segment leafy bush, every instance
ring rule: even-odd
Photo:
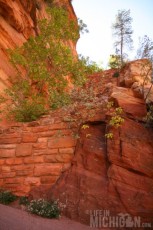
[[[120,55],[110,55],[109,62],[109,64],[108,64],[110,68],[114,68],[112,69],[116,68],[119,69],[121,66],[121,59]]]
[[[113,137],[113,133],[109,132],[110,133],[106,133],[105,136],[107,139],[112,139]]]
[[[60,214],[60,209],[59,211],[58,205],[56,201],[49,202],[43,199],[38,199],[40,200],[32,200],[28,206],[27,209],[28,211],[34,214],[36,214],[43,217],[52,218],[58,218]]]
[[[124,121],[124,120],[121,115],[123,113],[123,109],[121,107],[117,107],[111,115],[111,120],[110,118],[109,125],[111,126],[115,126],[113,127],[118,128],[120,125],[121,127],[121,125]]]
[[[118,71],[114,73],[112,77],[117,78],[121,75],[120,74]]]
[[[70,97],[68,94],[63,92],[63,93],[56,92],[52,92],[50,95],[51,107],[50,105],[51,109],[56,109],[69,104],[71,102]]]
[[[36,120],[38,118],[46,112],[46,109],[45,109],[43,104],[39,103],[38,104],[38,100],[32,100],[34,101],[29,100],[25,100],[20,102],[19,106],[10,105],[9,111],[8,115],[10,119],[12,116],[12,120],[14,117],[16,121],[23,122],[28,122]]]
[[[8,191],[0,190],[0,203],[3,204],[9,204],[17,199],[17,195],[16,197],[13,193],[12,195],[12,192]]]
[[[110,113],[111,117],[109,121],[109,126],[116,128],[119,128],[124,122],[124,118],[122,117],[123,111],[123,109],[121,107],[113,108],[114,103],[113,102],[109,102],[107,105],[107,109],[110,110],[114,109],[112,110],[114,111]],[[113,133],[111,132],[109,132],[105,134],[105,137],[108,139],[112,139],[113,137]]]
[[[21,205],[25,205],[25,206],[29,205],[30,202],[29,201],[27,197],[25,196],[23,196],[19,198],[19,204]]]

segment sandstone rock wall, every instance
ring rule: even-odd
[[[75,130],[74,125],[62,121],[62,117],[57,115],[53,116],[48,115],[36,122],[32,122],[25,124],[14,124],[9,127],[1,128],[0,133],[0,187],[10,190],[14,192],[18,195],[27,195],[30,190],[34,187],[40,186],[39,187],[43,186],[43,189],[48,188],[55,183],[62,173],[70,167],[72,158],[73,159],[76,142],[76,140],[73,136]]]

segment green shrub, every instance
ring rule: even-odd
[[[121,66],[121,59],[120,55],[112,55],[114,54],[110,55],[109,62],[109,64],[108,64],[110,68],[115,69],[113,68],[117,69],[115,68],[119,69]]]
[[[49,202],[43,199],[39,199],[37,200],[32,200],[28,206],[27,209],[28,211],[34,214],[36,214],[43,217],[50,218],[58,218],[60,214],[60,209],[59,211],[58,205],[56,201]]]
[[[29,205],[30,201],[29,203],[28,197],[24,196],[23,196],[19,198],[19,204],[21,205],[25,205],[25,206]]]
[[[108,111],[110,110],[111,112],[112,108],[113,110],[114,111],[110,113],[111,117],[109,121],[109,122],[108,126],[116,128],[118,128],[124,123],[123,112],[124,112],[122,108],[121,107],[113,108],[114,105],[114,104],[112,101],[108,103],[107,106]],[[108,139],[112,139],[113,137],[113,133],[111,132],[109,132],[105,134],[105,137]]]
[[[34,102],[30,103],[27,103],[26,101],[19,107],[21,108],[17,108],[13,110],[12,111],[12,115],[14,112],[14,117],[16,121],[23,122],[28,122],[33,121],[40,117],[40,116],[44,114],[45,110],[43,105],[41,104],[35,104]]]
[[[118,71],[114,73],[112,77],[117,78],[121,75],[120,74]]]
[[[50,105],[51,109],[56,109],[69,104],[71,102],[70,97],[68,94],[63,92],[64,93],[57,92],[53,91],[55,92],[50,93]]]
[[[121,107],[117,107],[117,109],[116,107],[114,111],[111,115],[111,118],[109,122],[109,125],[114,127],[117,128],[121,126],[124,122],[124,118],[122,117],[123,109]]]
[[[9,111],[8,115],[11,119],[12,116],[12,120],[14,117],[16,121],[21,122],[28,122],[36,120],[38,118],[46,112],[46,109],[45,109],[43,104],[39,104],[34,101],[24,100],[26,101],[19,102],[21,103],[17,106],[13,106]]]
[[[8,191],[0,190],[0,203],[3,204],[9,204],[17,199],[17,195],[16,197],[12,192]]]

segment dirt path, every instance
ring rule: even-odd
[[[35,216],[28,213],[24,211],[14,208],[7,206],[1,205],[0,203],[0,230],[87,230],[91,229],[90,227],[79,223],[68,219],[64,217],[58,220],[56,219],[47,219]]]

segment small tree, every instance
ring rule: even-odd
[[[120,57],[121,61],[121,65],[123,65],[124,58],[125,54],[124,52],[124,48],[127,47],[130,49],[132,48],[132,45],[133,41],[131,37],[133,31],[131,27],[132,18],[130,16],[130,10],[119,10],[117,16],[116,14],[116,19],[114,24],[112,26],[113,31],[113,35],[115,38],[114,47],[115,45],[116,50],[120,51],[119,52]]]
[[[120,55],[115,55],[111,54],[109,60],[109,64],[108,64],[110,68],[114,68],[112,69],[116,68],[114,69],[119,68],[120,64]]]
[[[145,37],[139,38],[139,47],[137,51],[137,56],[135,56],[139,59],[146,58],[150,60],[152,63],[153,61],[153,41],[146,35],[143,36]]]
[[[141,59],[145,58],[149,60],[147,63],[142,66],[142,69],[147,69],[146,74],[144,77],[143,88],[143,94],[144,92],[144,86],[145,82],[149,79],[150,81],[149,75],[151,71],[151,85],[149,90],[148,91],[147,95],[145,97],[145,101],[146,101],[152,89],[153,79],[153,41],[146,35],[143,36],[145,37],[139,38],[139,47],[137,51],[137,55],[136,57],[137,59]]]

